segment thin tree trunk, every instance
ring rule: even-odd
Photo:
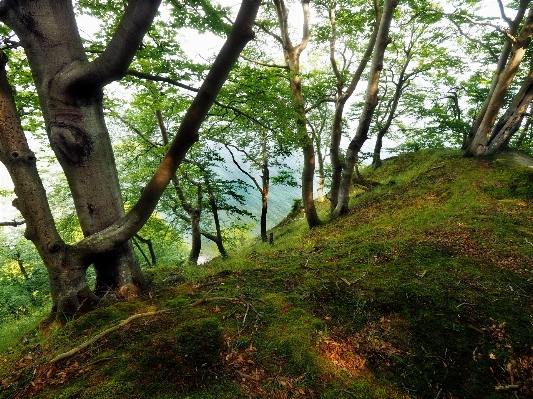
[[[209,238],[202,231],[201,233],[206,237],[214,241],[217,246],[219,252],[222,257],[225,258],[228,256],[227,252],[223,244],[223,241],[221,228],[220,221],[218,213],[218,207],[216,202],[215,197],[208,180],[207,175],[204,181],[208,192],[209,200],[211,208],[213,215],[215,225],[216,237],[213,237],[211,234]]]
[[[343,87],[344,79],[338,68],[335,58],[336,31],[335,2],[330,10],[330,23],[332,27],[332,32],[330,42],[330,62],[337,81],[337,91],[335,105],[335,111],[332,126],[330,153],[330,160],[332,168],[332,172],[330,196],[331,200],[330,207],[330,212],[333,213],[337,205],[343,167],[343,163],[340,158],[340,145],[342,134],[342,123],[345,105],[347,101],[353,93],[372,55],[376,42],[381,19],[381,15],[378,2],[374,0],[373,4],[376,17],[376,22],[368,44],[361,60],[351,79],[350,84],[343,94]]]
[[[314,145],[307,131],[307,127],[302,89],[299,65],[300,55],[307,45],[309,40],[310,12],[309,11],[309,0],[302,0],[302,8],[304,16],[303,31],[303,36],[301,41],[296,47],[292,44],[289,33],[288,20],[288,11],[283,0],[274,0],[278,18],[281,34],[280,40],[283,47],[286,65],[290,68],[290,86],[293,97],[293,105],[296,115],[296,133],[302,149],[303,155],[302,190],[302,199],[306,218],[309,228],[313,228],[321,224],[318,216],[314,202],[314,186],[315,158]]]
[[[332,217],[337,217],[348,212],[348,205],[353,173],[358,154],[367,137],[373,114],[378,102],[378,93],[380,73],[383,68],[384,53],[390,41],[388,34],[390,26],[397,3],[396,0],[385,0],[377,38],[377,42],[372,59],[372,64],[369,73],[369,78],[365,101],[365,105],[362,111],[356,134],[349,144],[346,154],[344,165],[342,172],[336,209],[332,213]]]
[[[515,97],[507,110],[494,127],[490,138],[488,144],[485,154],[489,155],[494,153],[507,144],[512,137],[519,129],[527,110],[533,98],[533,57],[530,63],[530,69],[529,73]]]
[[[525,124],[524,125],[520,134],[516,141],[516,149],[520,149],[523,143],[531,125],[533,113],[533,103],[530,104],[529,112],[527,115],[527,119]]]

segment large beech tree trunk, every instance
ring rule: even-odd
[[[88,236],[106,228],[124,215],[119,183],[110,141],[103,114],[101,86],[89,87],[82,81],[72,84],[73,66],[87,63],[87,58],[78,33],[71,2],[66,0],[48,1],[35,1],[21,0],[5,2],[1,16],[3,21],[15,31],[25,50],[33,75],[45,121],[46,129],[52,148],[66,176],[83,233]],[[133,285],[143,286],[145,282],[131,244],[127,242],[93,260],[97,280],[96,292],[101,293],[108,290]],[[144,8],[149,16],[141,18],[134,16],[130,7],[124,23],[143,22],[138,28],[143,32],[148,28],[158,5],[156,1]]]
[[[85,280],[85,275],[88,263],[74,248],[66,245],[57,232],[52,214],[48,204],[45,191],[36,166],[36,157],[29,147],[20,123],[15,104],[6,75],[5,68],[7,59],[4,54],[0,52],[0,160],[6,167],[15,184],[15,193],[17,197],[13,204],[25,218],[26,222],[25,237],[33,242],[43,261],[49,274],[52,299],[52,312],[59,315],[66,314],[72,314],[78,310],[82,304],[90,306],[97,298],[90,290]]]
[[[25,218],[26,224],[25,236],[34,243],[49,273],[54,313],[60,318],[71,315],[98,298],[88,288],[85,278],[88,266],[94,263],[97,273],[97,291],[133,284],[142,285],[144,280],[129,243],[130,238],[146,223],[166,187],[191,146],[198,140],[198,130],[244,46],[254,37],[252,26],[260,4],[259,0],[243,0],[233,28],[185,116],[167,153],[133,208],[124,216],[113,154],[102,111],[102,87],[124,76],[159,6],[159,0],[130,0],[113,37],[104,51],[93,62],[87,60],[76,25],[71,0],[5,0],[0,2],[0,20],[14,30],[26,52],[37,89],[51,145],[67,177],[82,229],[86,237],[74,245],[66,245],[58,234],[35,163],[35,156],[30,150],[24,136],[5,74],[5,59],[0,63],[0,159],[6,166],[15,186],[15,204]]]

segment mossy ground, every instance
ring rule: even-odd
[[[154,285],[148,295],[124,302],[111,302],[65,325],[40,325],[0,356],[0,398],[30,397],[49,398],[403,398],[533,398],[533,170],[503,160],[462,158],[459,153],[447,151],[424,151],[387,160],[379,170],[363,170],[363,176],[374,183],[372,191],[354,191],[350,214],[309,231],[300,214],[273,229],[275,245],[252,243],[227,259],[217,259],[197,268],[158,268],[151,271]],[[73,356],[52,366],[48,361],[133,314],[165,309],[170,311],[137,320],[109,334]],[[326,220],[329,203],[319,205],[322,218]]]

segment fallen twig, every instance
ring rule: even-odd
[[[515,384],[511,384],[509,385],[499,385],[495,387],[495,390],[500,391],[506,391],[516,389],[520,388],[518,387],[520,386]]]
[[[345,278],[344,277],[340,277],[341,280],[349,286],[356,283],[364,278],[367,274],[367,272],[364,272],[362,276],[358,278],[351,282]]]
[[[475,306],[475,304],[471,303],[462,303],[458,305],[455,307],[459,308],[463,306]]]
[[[474,326],[469,324],[468,327],[482,334],[484,334],[486,333],[482,330]]]
[[[235,370],[238,375],[244,378],[249,379],[256,381],[260,380],[259,379],[258,377],[255,377],[248,374],[242,372],[238,370]]]
[[[440,165],[430,168],[427,170],[423,172],[420,173],[422,174],[427,173],[433,170],[439,169],[445,166],[446,165]]]
[[[315,270],[320,270],[317,268],[315,268],[308,266],[309,261],[307,258],[305,265],[301,265],[304,269]]]

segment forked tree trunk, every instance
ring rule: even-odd
[[[9,2],[2,11],[2,20],[16,32],[25,50],[34,78],[50,143],[67,179],[83,234],[87,237],[106,228],[124,216],[123,206],[114,157],[102,110],[102,93],[99,87],[87,87],[83,82],[74,89],[71,85],[71,76],[65,65],[70,66],[88,62],[76,25],[71,2],[66,0],[50,1],[37,1],[22,0]],[[94,259],[94,266],[96,273],[96,293],[102,293],[107,290],[134,285],[144,287],[145,281],[130,242]],[[147,29],[157,8],[157,1],[146,11],[148,19],[137,27],[142,31]]]
[[[307,127],[299,65],[300,55],[307,45],[309,40],[309,27],[310,23],[309,0],[304,0],[301,2],[304,16],[303,31],[303,36],[301,42],[296,46],[293,45],[289,35],[288,18],[288,11],[283,0],[274,0],[280,28],[281,35],[279,39],[282,45],[285,58],[285,62],[290,71],[290,86],[293,97],[293,105],[296,116],[296,133],[302,149],[303,155],[302,190],[302,199],[306,218],[309,228],[313,228],[321,224],[318,216],[314,202],[314,190],[315,154],[313,142],[307,131]]]
[[[352,177],[358,154],[362,146],[368,137],[368,133],[373,114],[378,102],[378,96],[379,80],[383,65],[384,55],[386,48],[390,42],[389,33],[390,26],[397,3],[396,0],[385,0],[383,8],[383,14],[380,23],[377,38],[377,42],[372,59],[372,63],[369,73],[369,79],[365,99],[365,105],[362,111],[357,130],[347,149],[340,182],[337,204],[332,214],[333,217],[337,217],[348,212],[349,193],[352,186]]]
[[[34,78],[51,144],[67,176],[85,238],[73,245],[66,245],[58,234],[35,163],[35,156],[30,150],[24,136],[5,74],[5,60],[2,54],[0,77],[0,161],[5,164],[15,186],[15,204],[26,220],[25,237],[34,243],[49,273],[54,313],[59,317],[72,315],[97,298],[88,287],[85,279],[87,266],[95,262],[101,287],[144,282],[131,248],[125,244],[145,224],[188,150],[198,139],[199,128],[243,48],[254,37],[252,28],[260,3],[256,0],[243,0],[233,27],[194,100],[185,114],[167,153],[131,210],[122,217],[123,213],[114,160],[102,112],[102,87],[124,76],[158,8],[159,0],[132,0],[127,3],[124,15],[105,51],[92,62],[88,62],[77,30],[71,2],[67,0],[12,0],[0,2],[0,20],[14,30],[26,52]],[[109,258],[111,273],[106,266]]]
[[[492,97],[500,79],[502,76],[513,47],[513,41],[506,39],[503,47],[495,70],[493,76],[487,97],[482,107],[478,113],[471,128],[467,138],[463,144],[463,150],[467,150],[472,143],[487,111]],[[508,34],[514,36],[517,34],[519,26],[524,16],[530,0],[520,0],[519,5],[515,19],[509,22]]]
[[[370,59],[375,46],[381,19],[381,15],[378,2],[374,1],[373,3],[376,16],[376,22],[368,44],[359,64],[351,79],[350,83],[345,92],[343,85],[345,79],[338,67],[335,55],[337,34],[336,25],[336,2],[333,2],[332,6],[329,12],[329,17],[332,30],[330,41],[330,61],[337,83],[337,91],[335,101],[335,109],[332,126],[330,153],[330,159],[332,171],[330,195],[331,200],[330,207],[330,212],[333,216],[334,211],[337,206],[339,193],[341,182],[341,177],[344,165],[341,161],[341,154],[340,143],[341,143],[344,108],[346,103],[353,93]]]
[[[486,110],[482,109],[483,114],[476,118],[482,121],[477,125],[477,119],[473,127],[475,134],[471,133],[472,138],[464,154],[468,156],[480,156],[497,151],[499,147],[496,143],[489,149],[494,124],[504,102],[505,97],[523,59],[533,36],[533,6],[529,11],[518,37],[514,38],[513,45],[513,51],[503,71],[496,84],[493,92],[488,99],[488,103]]]
[[[493,129],[492,134],[488,142],[488,146],[485,152],[485,155],[493,154],[503,147],[505,147],[513,136],[519,129],[527,112],[527,110],[533,98],[533,57],[530,64],[530,72],[523,83],[521,88],[514,98],[508,109],[496,124]]]

